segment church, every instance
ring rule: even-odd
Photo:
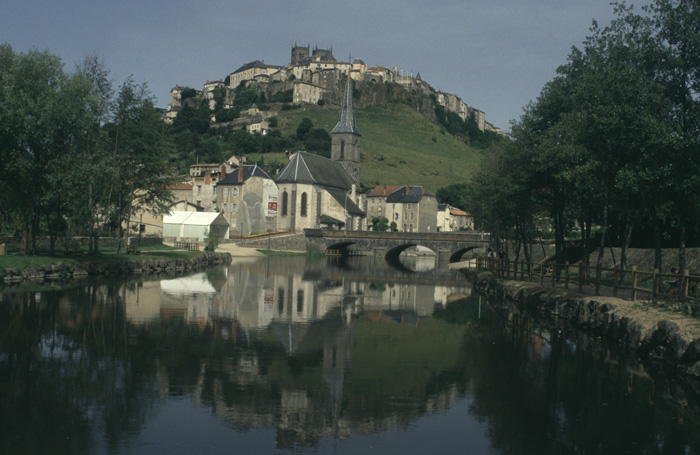
[[[288,163],[274,179],[279,191],[278,229],[301,233],[306,228],[359,229],[365,224],[360,221],[367,216],[361,208],[359,189],[361,175],[360,159],[361,134],[356,125],[352,100],[352,81],[348,77],[341,106],[339,122],[331,132],[332,140],[331,159],[301,151],[292,155]]]

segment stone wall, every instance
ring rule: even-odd
[[[681,373],[696,379],[700,377],[700,323],[695,319],[686,316],[639,305],[635,302],[617,298],[601,296],[583,296],[573,291],[547,287],[525,282],[501,280],[491,273],[468,270],[464,272],[477,290],[502,297],[499,301],[504,305],[515,305],[519,310],[532,312],[541,317],[565,321],[572,325],[592,332],[613,342],[636,351],[644,358],[662,361]]]
[[[306,239],[304,234],[292,234],[294,235],[274,236],[269,239],[269,248],[273,250],[290,251],[295,251],[306,252]],[[254,239],[236,240],[235,242],[237,246],[260,249],[268,249],[268,238],[265,236]]]
[[[226,264],[231,262],[231,256],[211,253],[204,253],[188,260],[177,259],[169,260],[135,260],[105,263],[100,262],[92,263],[67,264],[63,263],[42,266],[35,268],[26,268],[22,270],[18,268],[6,268],[2,277],[5,284],[9,284],[26,282],[43,283],[49,281],[64,281],[82,278],[103,276],[108,277],[131,276],[148,276],[154,274],[165,274],[172,275],[188,273],[206,268],[206,267]]]

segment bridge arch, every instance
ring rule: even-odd
[[[463,255],[469,251],[474,250],[472,249],[478,248],[475,246],[471,246],[467,247],[461,248],[453,252],[450,256],[449,261],[450,263],[459,262]]]

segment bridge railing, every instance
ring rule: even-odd
[[[700,282],[700,275],[691,275],[687,269],[680,275],[662,273],[657,269],[651,272],[637,270],[636,266],[628,270],[623,270],[618,267],[608,268],[597,266],[587,266],[582,264],[556,263],[538,263],[521,261],[517,262],[503,259],[488,257],[478,257],[475,264],[477,268],[489,270],[503,278],[547,284],[553,286],[562,285],[566,288],[577,285],[579,293],[583,291],[585,287],[593,291],[595,295],[601,295],[601,288],[607,288],[614,297],[618,297],[620,291],[626,291],[632,300],[637,300],[638,294],[646,294],[655,300],[660,296],[669,296],[680,299],[695,296]]]
[[[319,229],[305,229],[304,232],[307,237],[355,238],[370,239],[397,239],[404,240],[409,239],[439,241],[470,241],[489,242],[490,238],[489,234],[457,232],[410,232],[376,231],[351,231]]]

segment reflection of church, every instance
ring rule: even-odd
[[[412,284],[381,284],[337,279],[335,273],[308,280],[311,267],[318,267],[327,272],[329,267],[325,261],[310,266],[304,258],[287,258],[274,261],[255,261],[240,263],[205,274],[146,283],[125,291],[127,316],[131,322],[142,323],[159,318],[181,318],[203,331],[211,331],[216,340],[227,343],[226,355],[205,361],[190,394],[197,405],[210,405],[217,416],[240,428],[275,428],[278,449],[294,449],[300,446],[315,446],[322,437],[345,437],[382,430],[399,425],[394,415],[366,416],[360,421],[343,411],[351,395],[348,380],[353,362],[357,315],[365,314],[364,324],[403,324],[406,331],[416,331],[421,322],[430,317],[437,305],[444,306],[454,291],[447,288]],[[434,408],[448,407],[456,397],[437,395],[427,404]],[[168,388],[168,374],[162,371],[162,386]]]

